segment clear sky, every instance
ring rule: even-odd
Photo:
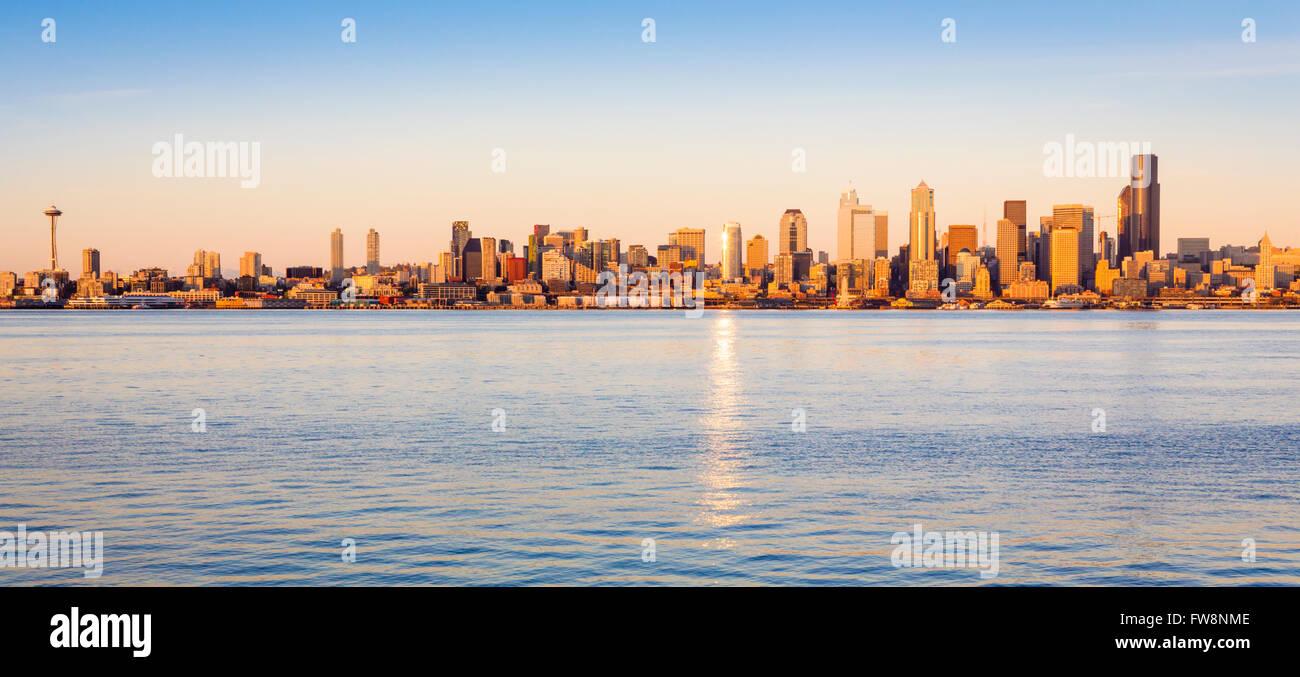
[[[1161,161],[1163,249],[1182,236],[1209,236],[1213,245],[1254,243],[1266,228],[1277,246],[1300,245],[1300,220],[1293,205],[1299,183],[1300,4],[1293,2],[940,3],[570,2],[543,3],[137,2],[6,2],[0,11],[0,270],[38,270],[48,259],[48,227],[41,212],[53,201],[66,213],[60,222],[61,263],[76,276],[82,247],[100,248],[105,269],[125,272],[155,264],[181,274],[197,248],[220,251],[228,274],[245,250],[258,250],[278,274],[287,265],[327,265],[330,230],[344,229],[347,265],[363,264],[367,229],[381,232],[383,263],[432,261],[447,247],[451,220],[469,219],[473,233],[514,240],[519,255],[534,222],[655,247],[680,226],[705,227],[713,245],[724,221],[740,221],[744,235],[774,237],[783,210],[800,207],[809,219],[809,246],[834,253],[837,198],[850,179],[864,201],[890,213],[890,249],[906,242],[909,190],[923,179],[934,188],[938,226],[984,223],[992,237],[1004,199],[1028,199],[1031,229],[1054,203],[1091,203],[1109,232],[1123,178],[1045,178],[1043,146],[1054,141],[1148,141]],[[154,178],[152,146],[179,133],[194,141],[260,142],[261,183],[242,189],[237,179]],[[356,43],[340,40],[342,18],[356,19]],[[56,19],[56,42],[42,42],[42,18]],[[941,41],[942,20],[956,20],[956,43]],[[1255,19],[1257,42],[1242,42],[1245,17]],[[642,42],[644,17],[655,19],[655,43]],[[506,172],[492,172],[492,151],[504,149]],[[806,172],[791,171],[795,148],[806,153]]]

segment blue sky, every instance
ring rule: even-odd
[[[326,262],[329,231],[341,226],[348,236],[348,264],[361,263],[365,230],[375,226],[384,237],[384,262],[433,260],[447,245],[450,220],[468,218],[475,233],[523,241],[532,223],[587,227],[594,235],[654,246],[680,225],[706,227],[714,237],[724,221],[740,221],[745,235],[774,236],[783,209],[801,207],[810,220],[810,247],[834,252],[834,206],[849,179],[864,200],[890,212],[891,248],[906,238],[908,190],[922,179],[935,188],[938,224],[996,222],[1003,199],[1028,199],[1032,223],[1058,203],[1083,202],[1111,215],[1122,180],[1044,178],[1042,146],[1071,134],[1084,141],[1149,141],[1161,159],[1165,244],[1180,236],[1211,236],[1213,244],[1254,242],[1266,227],[1278,245],[1300,244],[1300,227],[1288,202],[1297,180],[1295,111],[1300,84],[1300,11],[1295,3],[864,3],[286,3],[57,3],[0,8],[0,219],[10,246],[0,250],[0,271],[38,268],[48,245],[39,212],[53,200],[65,211],[59,244],[66,257],[87,245],[102,249],[106,268],[125,272],[147,265],[181,268],[196,248],[221,250],[228,269],[246,249],[260,251],[272,267]],[[250,191],[226,180],[153,178],[150,146],[177,133],[191,140],[260,142],[263,183]],[[357,20],[357,43],[339,41],[343,16]],[[41,43],[41,19],[57,20],[57,42]],[[957,42],[940,42],[941,20],[955,19]],[[490,172],[491,151],[506,150],[507,172]],[[656,42],[641,42],[643,17],[656,19]],[[1256,21],[1257,43],[1240,40],[1245,16]],[[807,172],[791,172],[791,152],[805,151]]]

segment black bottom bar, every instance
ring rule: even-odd
[[[85,662],[151,668],[160,664],[246,667],[268,663],[393,664],[402,659],[456,666],[465,657],[481,661],[550,660],[559,655],[585,660],[612,652],[631,665],[671,667],[694,652],[746,663],[777,657],[810,661],[809,667],[843,656],[864,666],[899,659],[946,669],[1043,656],[1055,658],[1047,667],[1095,663],[1237,664],[1259,658],[1283,658],[1295,644],[1297,588],[965,588],[730,589],[172,588],[5,588],[0,639],[8,654],[48,665]],[[113,630],[119,630],[118,648],[73,648],[67,632],[75,612],[84,640],[112,643]],[[143,614],[150,615],[146,643]],[[141,615],[128,621],[116,614]]]

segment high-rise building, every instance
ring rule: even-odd
[[[658,267],[665,269],[676,263],[683,263],[683,254],[681,245],[672,244],[667,245],[658,245],[656,259]]]
[[[870,205],[861,204],[855,190],[850,187],[841,194],[837,219],[837,261],[865,260],[870,261],[878,256],[887,254],[887,213],[873,210]]]
[[[263,267],[261,254],[257,252],[252,252],[246,251],[240,261],[240,277],[250,277],[255,279],[260,279]]]
[[[1053,205],[1053,230],[1063,227],[1074,228],[1077,232],[1077,245],[1079,249],[1076,264],[1080,279],[1075,283],[1088,286],[1095,265],[1093,247],[1094,211],[1092,207],[1079,204]]]
[[[923,180],[911,193],[910,228],[908,250],[908,292],[915,294],[926,294],[939,291],[938,270],[939,263],[936,257],[936,233],[933,189],[927,186]]]
[[[979,250],[978,243],[978,228],[974,225],[950,225],[948,231],[948,240],[949,260],[953,261],[958,253],[965,250],[978,254]]]
[[[796,253],[805,251],[807,247],[807,222],[806,218],[800,209],[787,209],[781,217],[778,234],[779,244],[779,253]]]
[[[1260,291],[1271,291],[1275,286],[1276,269],[1273,262],[1274,258],[1273,246],[1269,237],[1266,232],[1259,242],[1259,262],[1255,270],[1255,288]]]
[[[1135,155],[1132,160],[1132,172],[1130,196],[1129,218],[1131,229],[1129,234],[1132,252],[1152,250],[1155,259],[1163,258],[1160,248],[1160,186],[1158,180],[1158,158],[1153,154]]]
[[[934,200],[934,191],[922,181],[911,193],[910,229],[909,238],[909,256],[911,260],[934,260],[936,234]]]
[[[794,280],[794,271],[793,254],[786,252],[781,252],[776,255],[774,263],[774,274],[773,281],[779,285],[790,285]]]
[[[693,260],[701,270],[707,265],[705,242],[705,229],[683,227],[674,232],[669,234],[669,244],[681,247],[680,255],[683,262]]]
[[[466,281],[465,274],[463,269],[464,259],[464,249],[472,235],[468,221],[453,221],[451,227],[451,239],[449,243],[454,268],[448,271],[448,275],[455,280]]]
[[[575,243],[579,243],[586,242],[589,238],[588,232],[587,228],[579,226],[574,228],[572,232],[572,238]]]
[[[1095,209],[1091,206],[1084,206],[1082,217],[1082,226],[1080,230],[1080,244],[1079,268],[1081,284],[1089,289],[1094,283],[1096,259],[1093,240],[1095,228]]]
[[[1005,287],[1018,280],[1020,237],[1024,232],[1023,226],[1008,218],[1002,218],[997,223],[996,255],[998,260],[998,284]]]
[[[1209,238],[1177,238],[1177,261],[1185,261],[1200,260],[1202,253],[1210,251]],[[1261,257],[1263,253],[1261,250]]]
[[[886,257],[879,257],[875,259],[873,270],[873,278],[872,289],[876,292],[878,296],[888,296],[890,292],[891,267],[890,260]]]
[[[883,210],[876,210],[872,210],[873,231],[875,251],[875,256],[888,258],[888,212]]]
[[[464,247],[472,236],[468,221],[453,221],[451,228],[451,239],[449,247],[454,256],[459,257],[463,254]]]
[[[1018,228],[1017,238],[1018,242],[1017,255],[1019,259],[1024,259],[1027,253],[1027,202],[1023,200],[1005,200],[1003,210],[1003,218],[1011,220]],[[1004,280],[1003,284],[1008,283]]]
[[[366,247],[367,248],[366,267],[368,275],[377,275],[380,270],[380,242],[378,232],[372,227],[367,234]]]
[[[1109,237],[1107,231],[1103,230],[1099,232],[1098,241],[1098,262],[1105,261],[1110,268],[1115,268],[1115,257],[1116,253],[1115,244],[1115,239]]]
[[[550,249],[543,252],[542,259],[543,265],[542,280],[549,283],[555,279],[566,283],[573,279],[573,261],[559,250]]]
[[[630,268],[646,268],[649,264],[649,258],[648,251],[644,245],[635,244],[629,246],[627,250],[627,263]]]
[[[221,262],[220,253],[213,251],[206,251],[202,259],[203,269],[203,276],[208,279],[218,279],[222,278]]]
[[[481,278],[485,280],[495,280],[500,276],[497,263],[496,240],[491,237],[480,237],[481,261],[480,267],[481,273]]]
[[[722,249],[721,272],[723,280],[733,280],[744,276],[744,271],[742,265],[742,244],[741,225],[736,222],[728,222],[723,224],[721,243]]]
[[[457,264],[455,256],[450,252],[441,252],[439,256],[439,263],[436,268],[434,277],[431,281],[437,283],[444,283],[450,281],[455,277],[454,273],[457,269]]]
[[[598,271],[595,264],[596,243],[589,240],[585,240],[580,242],[576,242],[573,248],[573,260],[574,282],[579,283],[595,283],[598,277]]]
[[[1040,220],[1039,241],[1039,258],[1035,260],[1037,272],[1040,280],[1050,283],[1051,277],[1050,271],[1051,257],[1051,234],[1053,227],[1052,217],[1042,216]]]
[[[459,269],[461,282],[472,282],[480,280],[484,275],[483,266],[484,258],[481,243],[478,238],[469,238],[461,248]]]
[[[1078,286],[1080,281],[1079,260],[1079,230],[1072,226],[1054,225],[1051,234],[1051,293],[1055,296],[1063,287]]]
[[[331,283],[335,285],[340,284],[344,277],[344,250],[343,235],[340,228],[336,228],[331,235],[331,254],[330,258],[331,278]],[[243,264],[241,259],[241,277],[243,274]]]
[[[593,267],[598,273],[605,270],[616,270],[618,265],[621,261],[621,241],[615,238],[598,240],[594,243],[593,252]]]
[[[1133,255],[1132,221],[1130,212],[1132,203],[1132,185],[1127,185],[1122,188],[1117,198],[1117,232],[1116,236],[1117,244],[1117,257],[1120,261]]]
[[[529,237],[527,248],[526,256],[529,273],[541,280],[542,270],[542,263],[541,256],[544,243],[544,238],[550,233],[550,226],[547,224],[535,224],[533,227],[533,232]]]
[[[98,279],[101,271],[100,266],[100,253],[98,249],[92,248],[83,249],[82,256],[82,279]]]
[[[748,240],[746,250],[746,261],[745,266],[747,273],[751,275],[758,271],[766,270],[769,254],[768,242],[761,234],[757,234]]]

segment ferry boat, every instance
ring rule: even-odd
[[[1074,310],[1081,309],[1085,307],[1083,300],[1076,298],[1063,297],[1051,300],[1044,303],[1042,308],[1052,310]]]

